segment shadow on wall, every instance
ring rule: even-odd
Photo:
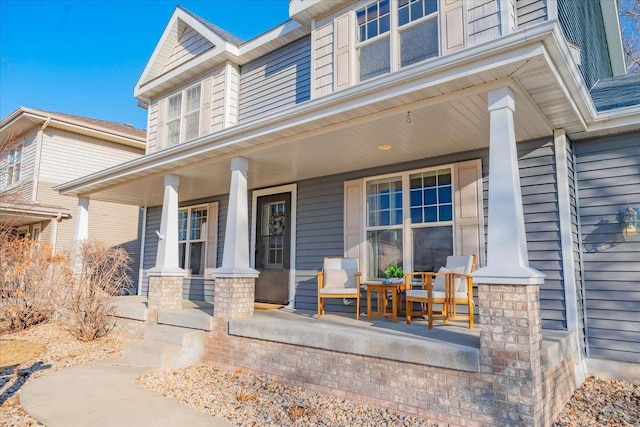
[[[600,217],[598,222],[592,232],[585,236],[583,236],[583,247],[586,253],[596,253],[603,252],[625,242],[624,238],[621,231],[620,225],[617,221],[612,222]]]

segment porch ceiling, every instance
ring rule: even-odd
[[[487,108],[487,91],[509,85],[515,93],[515,129],[517,142],[553,135],[553,128],[566,128],[568,133],[584,131],[585,126],[579,111],[555,70],[542,42],[528,42],[509,50],[494,49],[490,55],[485,47],[470,57],[469,52],[456,53],[433,62],[409,67],[386,78],[376,79],[263,118],[240,124],[213,135],[171,148],[61,186],[63,194],[88,195],[92,198],[148,206],[161,205],[163,196],[163,175],[170,173],[180,176],[179,201],[195,200],[229,192],[229,162],[232,157],[243,156],[249,159],[248,187],[253,189],[283,184],[316,177],[489,147],[489,114]],[[381,151],[376,147],[385,144],[391,145],[391,150]]]

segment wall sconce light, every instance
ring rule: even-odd
[[[638,234],[640,223],[639,216],[640,218],[640,209],[636,208],[631,208],[630,206],[625,209],[621,210],[621,223],[624,235],[629,236],[634,236]]]

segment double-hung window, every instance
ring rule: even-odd
[[[206,205],[200,206],[181,208],[179,212],[179,267],[187,270],[190,276],[203,276],[205,271],[208,229],[208,210]]]
[[[367,275],[369,279],[382,277],[382,273],[389,265],[402,266],[408,271],[433,271],[445,263],[447,256],[453,254],[453,202],[452,171],[449,167],[429,170],[408,172],[392,176],[367,180],[365,184],[366,210]]]
[[[20,176],[22,157],[23,145],[21,144],[13,148],[8,151],[7,166],[6,183],[6,187],[17,183],[20,181]]]
[[[363,81],[398,69],[405,66],[439,55],[438,0],[378,0],[356,11],[357,42],[356,47],[359,69],[359,80]]]
[[[191,140],[199,136],[200,124],[201,94],[201,85],[199,84],[170,97],[167,101],[166,122],[166,145],[167,147]]]

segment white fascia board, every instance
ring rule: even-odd
[[[221,63],[229,59],[227,55],[222,55],[225,51],[230,53],[226,47],[226,43],[223,42],[223,46],[217,46],[213,49],[193,58],[177,67],[141,85],[137,85],[134,89],[134,97],[140,100],[146,100],[147,98],[146,94],[151,90],[169,81],[174,79],[183,73],[194,67],[199,65],[216,57],[216,56],[220,56],[220,61]],[[236,60],[237,56],[231,54],[230,57]]]
[[[244,43],[240,46],[238,56],[242,57],[248,53],[264,45],[272,42],[288,34],[301,28],[302,26],[297,22],[290,20],[257,37]]]
[[[617,1],[607,0],[600,0],[600,2],[605,30],[606,38],[610,60],[614,77],[620,76],[626,74],[626,66],[623,48],[621,30],[618,12]]]
[[[548,37],[552,28],[555,23],[545,23],[526,33],[522,32],[514,33],[485,44],[451,54],[423,64],[418,64],[380,78],[371,80],[346,89],[252,121],[248,123],[235,125],[211,135],[206,135],[187,143],[174,146],[95,173],[54,187],[59,193],[74,195],[96,191],[103,185],[113,184],[113,180],[121,179],[168,165],[174,162],[211,152],[270,133],[276,132],[297,123],[306,123],[387,98],[393,94],[402,93],[419,89],[414,80],[421,79],[421,86],[430,86],[460,77],[471,75],[488,68],[540,56],[544,53],[544,49],[539,43],[544,37]],[[514,47],[510,50],[505,50],[510,46]]]

